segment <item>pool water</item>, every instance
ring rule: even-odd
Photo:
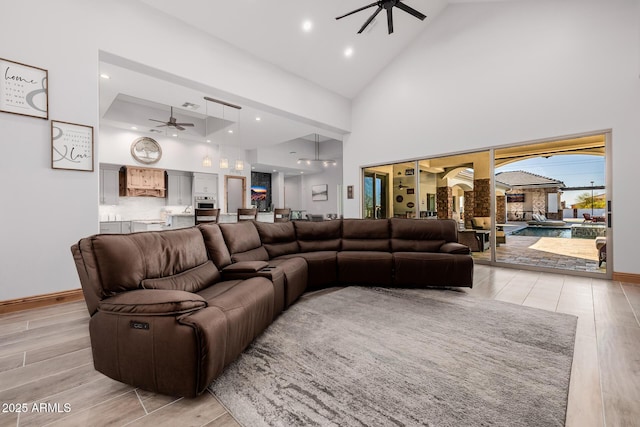
[[[543,237],[572,238],[571,228],[559,228],[537,227],[525,227],[525,228],[518,230],[512,232],[511,235],[528,236]]]

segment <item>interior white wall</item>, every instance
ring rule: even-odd
[[[639,274],[640,268],[636,260],[635,197],[627,197],[637,192],[632,159],[640,158],[640,138],[639,23],[638,0],[599,0],[534,1],[524,0],[515,2],[488,2],[451,5],[391,64],[354,101],[352,116],[352,133],[344,139],[344,185],[355,185],[354,200],[345,199],[345,216],[359,216],[361,199],[361,166],[460,152],[494,146],[607,129],[612,129],[612,182],[607,183],[613,190],[614,222],[614,271]]]
[[[90,125],[96,128],[95,172],[52,170],[50,166],[50,124],[46,120],[0,113],[1,139],[6,152],[0,159],[3,207],[0,211],[0,301],[78,288],[79,284],[69,247],[80,238],[98,232],[99,161],[100,143],[98,136],[98,52],[103,51],[252,100],[285,114],[339,129],[349,129],[350,104],[348,100],[249,55],[139,3],[122,0],[103,2],[75,0],[48,1],[24,0],[5,3],[2,10],[3,23],[0,27],[3,58],[47,69],[49,73],[49,114],[51,119]],[[167,52],[167,47],[179,49],[179,55]],[[35,198],[40,209],[32,210]]]
[[[284,207],[289,208],[293,210],[302,210],[302,196],[301,198],[302,190],[301,192],[302,184],[302,176],[294,176],[290,177],[284,177],[284,186],[285,200]]]
[[[325,215],[330,213],[335,214],[339,213],[339,206],[338,197],[342,197],[342,194],[338,192],[339,188],[342,184],[342,171],[341,164],[339,163],[336,167],[331,166],[321,173],[310,175],[305,175],[301,176],[301,183],[300,185],[302,210],[305,210],[307,214],[320,214]],[[328,188],[328,200],[324,201],[312,201],[312,186],[322,184],[327,184]]]

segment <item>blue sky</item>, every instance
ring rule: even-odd
[[[585,155],[556,155],[548,158],[541,158],[528,159],[511,163],[502,167],[496,168],[496,173],[510,171],[516,171],[521,170],[554,179],[563,181],[567,187],[587,186],[591,186],[591,181],[594,181],[594,186],[605,186],[605,159],[603,156]],[[581,190],[583,191],[574,191],[564,192],[562,198],[568,206],[575,202],[575,197],[579,194],[584,193],[589,191]],[[596,190],[594,194],[602,194],[605,190]]]

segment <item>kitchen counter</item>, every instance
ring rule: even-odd
[[[174,229],[190,227],[195,225],[195,217],[193,212],[183,212],[179,213],[167,213],[167,219],[166,221],[167,229]]]
[[[152,220],[131,220],[131,232],[148,231],[156,231],[163,230],[165,227],[166,221],[158,219]]]

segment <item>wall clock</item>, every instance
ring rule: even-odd
[[[139,162],[146,164],[152,164],[157,162],[161,159],[162,151],[160,144],[150,137],[140,137],[133,141],[131,148],[131,154],[133,158]]]

